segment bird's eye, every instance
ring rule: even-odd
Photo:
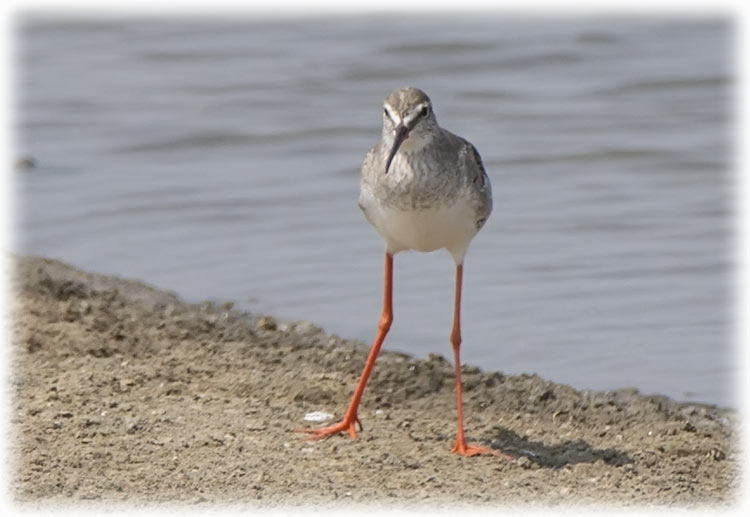
[[[384,115],[388,118],[390,118],[388,112],[387,108],[384,108]]]
[[[427,116],[429,113],[429,107],[427,106],[423,106],[420,111],[419,114],[419,116],[423,118]]]

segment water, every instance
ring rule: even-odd
[[[38,167],[16,173],[16,251],[60,258],[84,269],[142,279],[192,300],[233,300],[244,309],[315,322],[342,336],[371,340],[380,313],[383,244],[357,208],[359,165],[380,132],[382,101],[392,88],[410,83],[429,92],[440,124],[475,143],[493,182],[495,212],[470,247],[465,270],[462,353],[465,362],[509,373],[531,372],[584,389],[636,388],[681,399],[736,405],[731,383],[736,371],[732,334],[731,25],[721,18],[515,18],[498,15],[480,17],[340,17],[285,20],[190,17],[82,19],[24,18],[17,30],[16,121],[17,156],[32,155]],[[423,356],[433,351],[449,357],[454,271],[451,257],[443,251],[430,254],[402,253],[395,260],[395,321],[385,346]]]

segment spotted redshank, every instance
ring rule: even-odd
[[[418,88],[406,87],[392,91],[384,102],[382,137],[367,154],[362,166],[359,205],[365,216],[385,242],[385,271],[383,307],[377,334],[351,402],[342,420],[332,426],[300,430],[311,434],[310,438],[322,438],[345,431],[355,439],[357,423],[361,427],[357,412],[362,395],[380,349],[393,320],[392,296],[393,288],[393,256],[400,251],[409,250],[429,252],[445,248],[451,253],[456,265],[453,327],[450,338],[454,354],[458,431],[452,452],[463,455],[500,454],[492,449],[467,443],[464,432],[460,352],[461,338],[460,321],[463,263],[469,244],[489,217],[492,207],[491,185],[478,153],[473,144],[438,126],[429,97]]]

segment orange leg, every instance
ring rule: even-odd
[[[357,415],[357,410],[367,382],[372,370],[380,349],[393,320],[392,299],[393,256],[386,252],[385,261],[384,300],[382,314],[378,326],[378,333],[372,346],[363,371],[349,406],[342,421],[331,426],[322,428],[298,429],[297,431],[312,434],[308,439],[321,439],[342,432],[348,432],[351,438],[356,438],[355,423],[362,427]]]
[[[492,454],[492,455],[508,457],[492,449],[475,445],[467,444],[464,433],[463,418],[462,390],[461,373],[460,350],[461,339],[460,324],[460,314],[463,268],[463,265],[457,265],[456,276],[454,315],[453,327],[451,335],[451,341],[454,353],[454,360],[456,391],[457,408],[458,430],[457,438],[451,452],[466,456],[472,456],[482,454]]]

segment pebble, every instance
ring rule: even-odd
[[[279,327],[275,319],[269,316],[261,316],[256,322],[256,328],[263,330],[275,330]]]
[[[313,411],[315,412],[310,412],[305,415],[304,418],[305,421],[318,422],[322,422],[330,420],[334,418],[334,415],[332,414],[320,411]]]

